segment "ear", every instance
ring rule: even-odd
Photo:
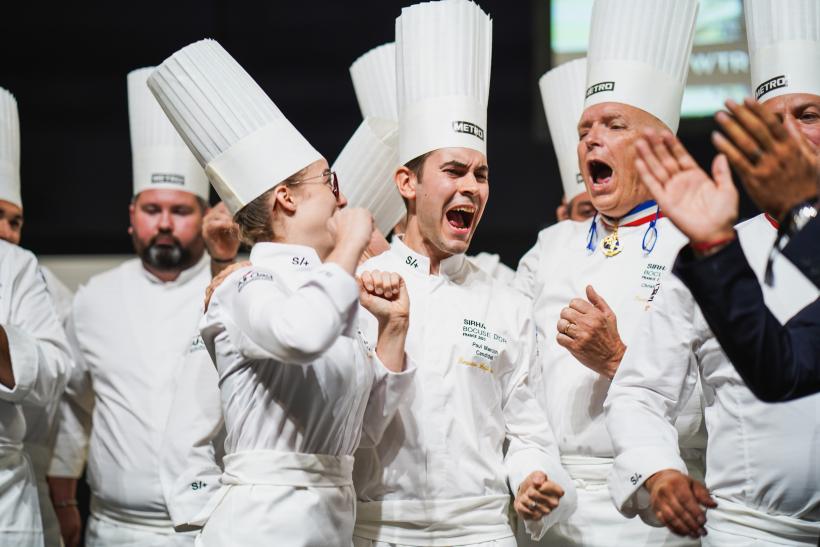
[[[273,197],[271,204],[272,207],[278,206],[280,207],[289,214],[295,213],[297,208],[297,204],[293,190],[286,184],[282,184],[274,190]]]
[[[415,200],[416,196],[416,189],[417,179],[414,173],[410,169],[405,166],[400,166],[396,171],[394,175],[394,180],[399,191],[399,192],[405,200]]]

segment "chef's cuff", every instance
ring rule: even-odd
[[[22,402],[30,393],[35,383],[38,372],[38,343],[36,339],[18,328],[8,325],[3,325],[8,341],[11,364],[15,384],[12,389],[0,384],[0,400],[16,403]]]
[[[358,303],[359,290],[358,285],[353,276],[336,264],[329,262],[322,265],[314,271],[313,281],[322,287],[325,292],[340,315],[346,314],[354,304]]]
[[[607,480],[612,499],[618,511],[628,518],[638,515],[648,524],[655,526],[660,525],[650,510],[650,498],[648,490],[644,486],[645,481],[657,472],[668,469],[677,470],[687,475],[687,467],[678,453],[656,447],[643,447],[625,451],[616,458]]]

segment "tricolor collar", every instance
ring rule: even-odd
[[[260,242],[253,246],[250,253],[250,260],[253,265],[260,266],[276,270],[283,269],[287,271],[309,271],[319,266],[321,262],[316,252],[312,247],[288,244],[268,242]]]
[[[652,200],[648,200],[636,206],[619,219],[615,219],[602,214],[600,215],[601,220],[605,227],[611,230],[616,226],[619,228],[640,226],[663,216],[656,202]]]
[[[423,275],[431,275],[430,270],[430,262],[429,257],[416,252],[404,243],[403,236],[394,236],[391,242],[391,252],[395,253],[403,266],[408,269]],[[439,275],[446,278],[452,278],[462,269],[464,262],[465,254],[456,254],[441,261],[439,265]]]

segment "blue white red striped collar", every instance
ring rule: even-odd
[[[663,215],[657,204],[654,200],[648,200],[636,206],[619,219],[614,219],[602,214],[600,216],[602,223],[609,229],[628,227],[640,226],[662,217]]]

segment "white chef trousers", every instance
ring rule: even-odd
[[[176,533],[172,531],[165,532],[149,527],[117,522],[91,514],[89,518],[85,541],[86,547],[192,547],[196,537],[190,533]]]
[[[516,541],[514,537],[507,538],[485,542],[468,544],[452,544],[461,547],[516,547]],[[353,547],[418,547],[409,545],[384,542],[361,538],[354,536],[353,539]]]

